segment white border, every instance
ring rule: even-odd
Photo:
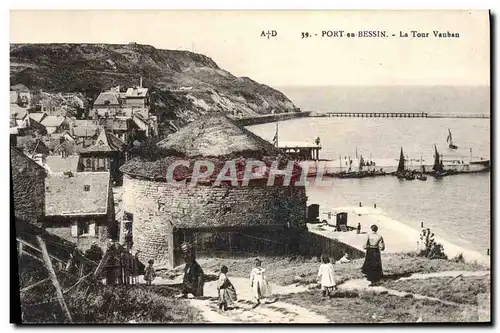
[[[256,10],[285,9],[492,9],[495,14],[500,15],[499,1],[489,1],[481,0],[469,1],[457,0],[448,2],[432,0],[424,0],[408,2],[390,1],[348,1],[335,3],[318,0],[296,1],[298,0],[280,1],[262,0],[228,1],[213,0],[209,2],[201,0],[188,0],[166,3],[141,0],[142,1],[123,0],[114,2],[99,0],[88,0],[77,2],[46,0],[42,2],[35,0],[15,1],[10,0],[2,2],[1,20],[2,24],[2,50],[0,54],[2,58],[2,81],[1,98],[3,109],[7,108],[8,102],[7,89],[9,85],[9,59],[8,54],[9,32],[9,9],[236,9],[252,9]],[[3,239],[0,241],[3,265],[7,268],[9,249],[9,220],[10,198],[8,193],[9,179],[9,158],[9,143],[6,133],[4,140],[0,140],[1,156],[5,162],[0,184],[1,192],[1,210],[4,216],[1,235]],[[2,289],[2,324],[6,325],[9,321],[9,276],[6,268],[0,276]],[[89,327],[89,329],[108,332],[112,331],[121,332],[124,327]],[[199,328],[187,327],[181,328],[155,327],[160,330],[193,330]],[[248,327],[241,328],[235,327],[208,327],[215,330],[240,329],[248,330]],[[498,30],[499,20],[497,16],[495,31],[495,45],[498,45]],[[8,111],[4,110],[2,114],[5,124],[8,120]],[[299,329],[303,331],[306,327],[279,328],[282,330]],[[328,328],[336,331],[345,329],[333,326]],[[420,328],[416,327],[412,330],[425,331],[428,327]],[[366,331],[366,327],[348,330]],[[372,330],[382,331],[388,328],[380,327]],[[498,87],[495,86],[494,94],[498,97]],[[498,118],[495,122],[495,128],[499,130]],[[500,226],[497,226],[496,238],[497,240]],[[13,329],[13,325],[1,328]],[[395,327],[391,329],[399,330],[403,327]],[[451,330],[456,328],[451,327],[442,329]],[[498,197],[494,204],[498,207],[498,201]],[[473,328],[467,328],[466,331],[473,331]],[[499,145],[495,137],[495,146]],[[4,132],[8,133],[6,125]],[[495,153],[499,153],[496,148]],[[68,327],[63,330],[72,328]]]

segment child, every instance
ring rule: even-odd
[[[334,268],[329,259],[326,255],[322,255],[322,263],[319,268],[318,275],[321,284],[322,296],[325,297],[326,295],[331,296],[331,292],[334,290],[336,285],[334,277]]]
[[[156,275],[155,273],[155,269],[153,268],[154,260],[152,260],[152,259],[148,261],[148,266],[145,271],[144,277],[144,281],[145,279],[147,285],[151,285],[151,283],[154,279]]]
[[[255,266],[252,270],[250,276],[250,285],[253,290],[256,301],[256,306],[258,306],[263,300],[264,304],[267,296],[271,295],[271,290],[270,286],[267,281],[265,274],[265,269],[261,267],[261,261],[257,257],[255,260]]]
[[[219,279],[217,285],[218,292],[219,296],[219,309],[225,311],[228,309],[228,304],[232,305],[236,302],[237,298],[236,292],[234,287],[230,281],[227,276],[228,270],[227,266],[221,266],[221,274],[219,275]]]

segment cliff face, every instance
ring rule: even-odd
[[[262,114],[292,112],[295,108],[294,104],[282,93],[268,86],[260,84],[246,77],[236,77],[221,68],[211,59],[203,55],[186,51],[160,50],[148,45],[132,44],[123,45],[99,44],[10,44],[10,85],[21,83],[32,89],[42,89],[46,91],[67,92],[81,91],[88,97],[94,100],[100,91],[116,86],[129,86],[138,85],[141,76],[145,87],[153,87],[153,110],[167,119],[188,122],[200,114],[212,111],[222,111],[235,116],[250,116]]]

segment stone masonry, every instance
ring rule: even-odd
[[[133,214],[133,231],[134,249],[140,250],[144,259],[155,259],[155,262],[172,265],[174,248],[173,235],[173,226],[171,222],[184,217],[190,221],[197,221],[192,229],[203,228],[210,230],[212,221],[217,220],[216,228],[225,227],[234,227],[242,229],[253,226],[274,226],[279,225],[305,228],[306,214],[306,196],[304,187],[278,186],[256,186],[236,187],[222,186],[218,187],[212,186],[181,187],[164,182],[154,181],[135,178],[124,175],[124,188],[123,205],[124,211]]]
[[[46,172],[42,167],[22,153],[11,147],[11,163],[12,181],[15,216],[28,222],[38,224],[40,223],[40,219],[44,216],[45,208],[45,182]]]

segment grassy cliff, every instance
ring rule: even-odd
[[[44,91],[69,92],[82,91],[89,99],[95,99],[99,92],[115,86],[129,86],[138,85],[141,76],[145,87],[154,87],[153,100],[153,109],[169,119],[178,120],[182,123],[190,121],[200,114],[213,111],[220,111],[237,116],[252,116],[265,114],[290,112],[295,109],[294,104],[282,93],[270,87],[256,82],[246,77],[236,77],[218,66],[213,60],[206,56],[186,51],[166,50],[157,49],[151,46],[132,43],[127,45],[109,44],[10,44],[10,85],[23,84],[32,89],[43,89]]]

